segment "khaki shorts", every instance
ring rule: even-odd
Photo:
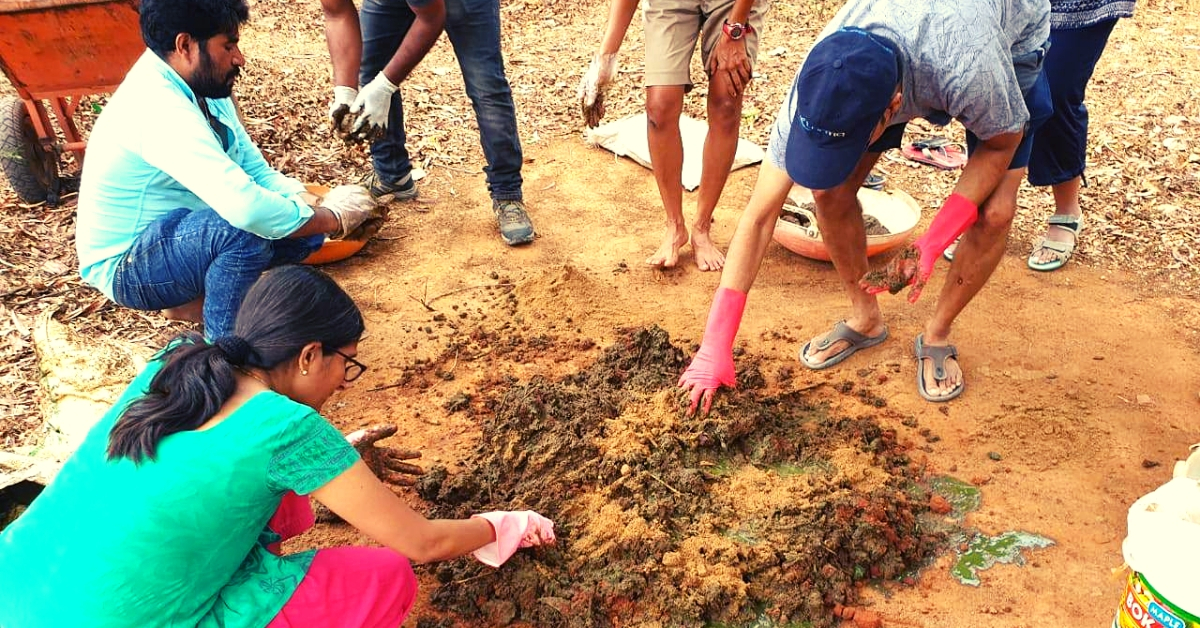
[[[723,35],[723,25],[733,9],[734,0],[646,0],[643,6],[646,56],[645,75],[645,86],[683,85],[688,91],[692,86],[690,75],[690,66],[697,39],[700,39],[703,65],[707,69],[710,54]],[[752,68],[755,62],[765,14],[770,10],[770,0],[755,0],[748,19],[755,32],[744,35],[746,47]]]

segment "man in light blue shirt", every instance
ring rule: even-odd
[[[270,168],[240,122],[229,96],[245,60],[238,47],[238,28],[249,16],[244,0],[142,0],[140,11],[142,36],[149,48],[133,67],[100,116],[91,135],[80,191],[76,238],[82,278],[121,305],[144,310],[167,310],[168,315],[203,323],[210,340],[230,334],[237,310],[249,286],[270,266],[301,261],[322,245],[327,234],[336,238],[352,233],[368,220],[382,217],[382,210],[361,186],[340,186],[314,207],[307,202],[304,185]]]

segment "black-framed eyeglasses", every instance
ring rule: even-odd
[[[344,381],[348,383],[352,382],[358,378],[367,370],[367,366],[358,361],[352,357],[347,355],[338,350],[333,351],[345,359],[345,370]]]

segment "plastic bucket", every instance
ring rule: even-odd
[[[1172,604],[1155,591],[1141,573],[1131,570],[1126,588],[1113,623],[1113,628],[1200,628],[1200,617],[1195,616]]]

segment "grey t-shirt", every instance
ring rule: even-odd
[[[958,0],[954,2],[906,0],[849,0],[820,35],[818,41],[841,28],[854,27],[892,41],[901,52],[903,103],[892,124],[898,124],[920,117],[942,126],[955,118],[983,141],[1003,133],[1021,131],[1029,118],[1022,91],[1032,85],[1041,69],[1041,60],[1048,45],[1050,0]],[[767,154],[774,165],[783,168],[783,157],[797,102],[794,84],[777,117]]]

